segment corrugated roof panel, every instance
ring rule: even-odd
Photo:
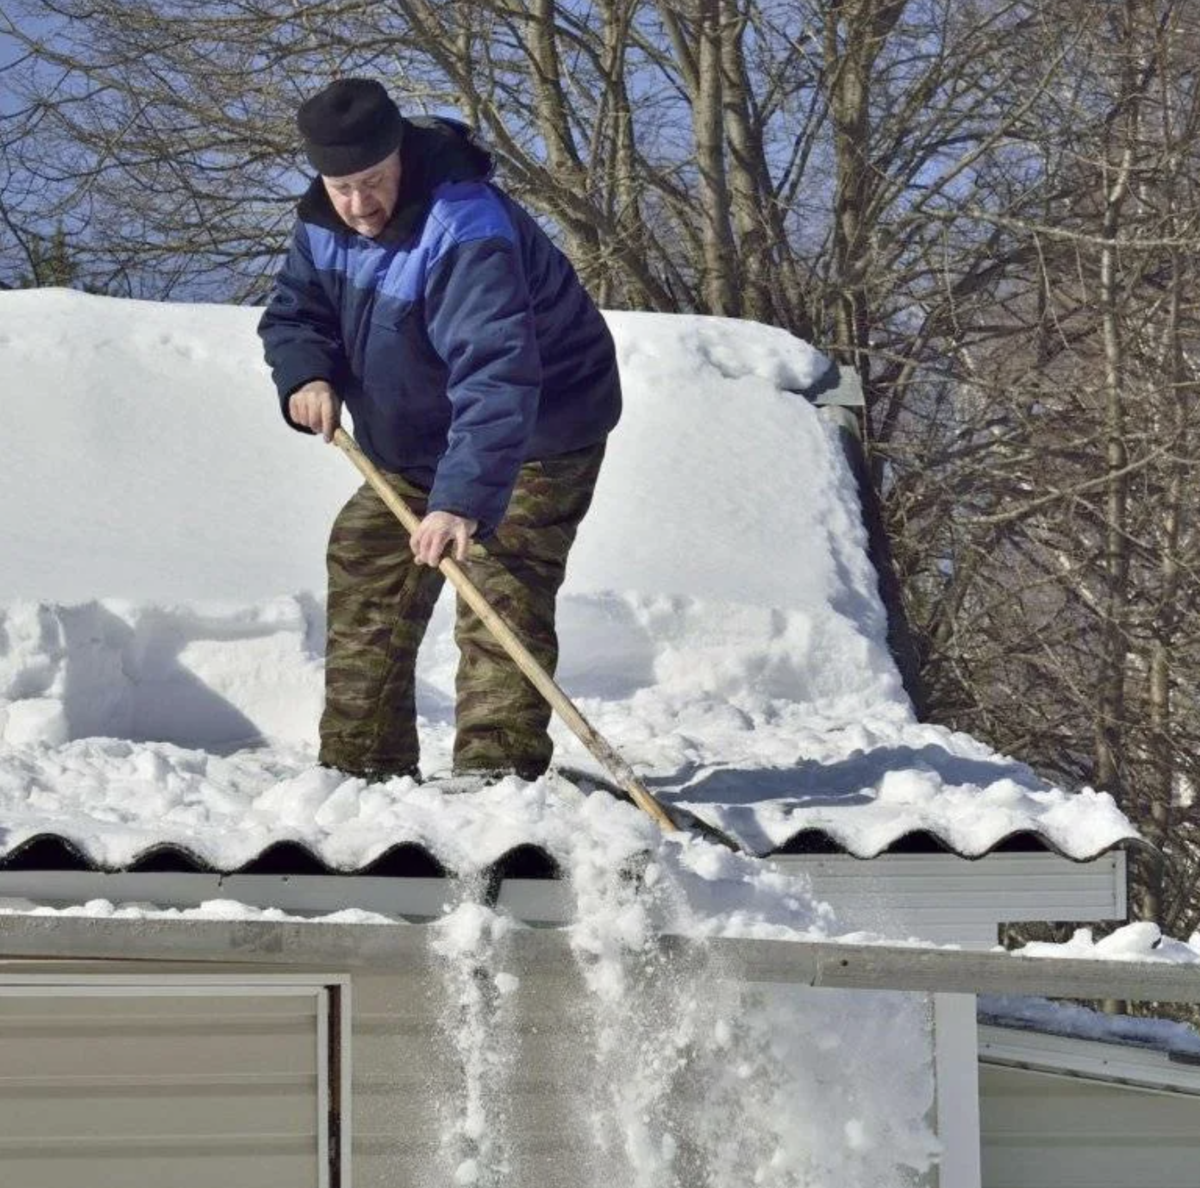
[[[216,864],[197,851],[176,843],[159,843],[138,852],[127,862],[112,864],[90,854],[84,842],[63,835],[42,833],[16,843],[0,854],[0,869],[36,871],[88,870],[97,872],[188,873],[299,875],[329,874],[437,878],[457,875],[451,863],[422,843],[404,842],[384,847],[361,864],[332,865],[303,843],[288,841],[271,844],[247,862],[231,868]],[[945,853],[972,859],[996,853],[1051,852],[1073,861],[1087,861],[1115,849],[1147,844],[1126,838],[1084,856],[1063,851],[1051,840],[1029,829],[1000,837],[987,851],[966,854],[929,830],[901,833],[883,847],[866,852],[856,851],[845,838],[839,838],[830,831],[811,828],[799,831],[783,845],[765,855],[847,855],[865,860],[887,854],[928,854]],[[543,845],[528,843],[509,848],[478,872],[486,881],[500,878],[553,879],[561,876],[561,862]]]

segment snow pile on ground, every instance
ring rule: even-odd
[[[338,450],[284,428],[260,358],[253,310],[123,302],[60,291],[0,294],[0,351],[9,438],[20,443],[0,470],[0,825],[6,850],[43,831],[70,837],[101,864],[121,864],[152,843],[175,842],[228,871],[273,840],[302,840],[334,866],[361,866],[387,840],[416,840],[470,868],[495,851],[497,835],[431,789],[402,781],[375,788],[311,768],[322,692],[324,538],[331,518],[358,479]],[[981,854],[1010,833],[1031,828],[1071,857],[1090,857],[1133,833],[1106,794],[1069,795],[968,737],[915,722],[884,642],[885,626],[849,476],[832,431],[799,393],[827,366],[809,347],[776,329],[720,319],[613,313],[627,402],[560,601],[561,684],[663,799],[682,804],[763,854],[805,829],[821,829],[863,857],[920,828],[964,854]],[[419,705],[425,773],[447,769],[452,736],[454,651],[449,591],[435,616],[421,659]],[[563,829],[557,792],[511,780],[477,805],[531,841]],[[573,736],[555,726],[561,759],[597,770]]]

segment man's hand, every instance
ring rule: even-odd
[[[331,442],[335,431],[340,422],[341,401],[334,392],[330,384],[323,380],[312,380],[293,392],[289,398],[288,411],[293,422],[323,436],[326,442]]]
[[[410,545],[416,562],[434,567],[438,565],[447,545],[454,542],[454,559],[460,562],[466,559],[468,543],[478,527],[477,520],[462,517],[446,511],[434,511],[427,514],[410,538]]]

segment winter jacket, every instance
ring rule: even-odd
[[[318,177],[299,204],[293,240],[258,328],[286,418],[289,395],[312,379],[326,379],[347,405],[361,448],[377,464],[432,492],[427,507],[478,519],[480,537],[492,533],[503,516],[521,463],[583,448],[601,441],[620,418],[621,398],[614,346],[604,319],[581,285],[571,265],[527,212],[488,180],[492,162],[463,125],[447,119],[406,120],[399,199],[386,229],[375,239],[359,236],[337,217]]]

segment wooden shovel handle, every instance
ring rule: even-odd
[[[676,826],[664,807],[639,780],[629,765],[604,737],[600,735],[495,610],[457,562],[451,556],[444,556],[438,567],[484,623],[525,675],[619,786],[667,832],[675,831]],[[414,532],[421,521],[344,429],[338,428],[332,438],[409,532]]]

